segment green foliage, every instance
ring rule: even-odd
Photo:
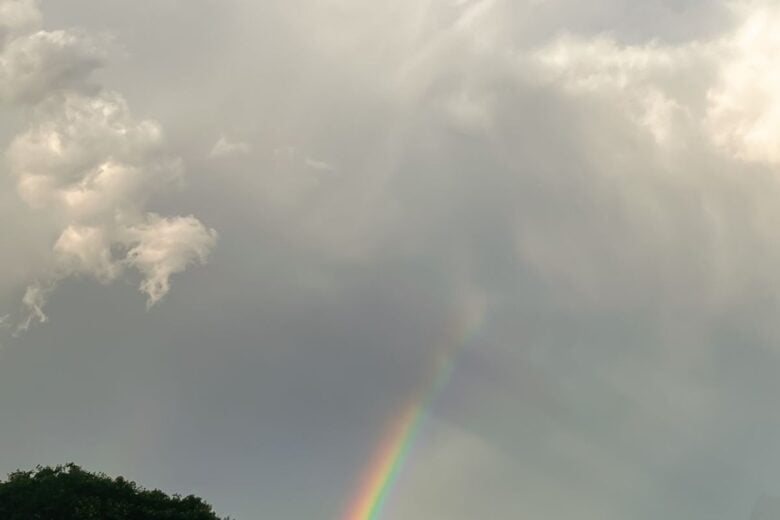
[[[63,466],[49,467],[37,467],[35,471],[18,471],[9,475],[5,482],[0,482],[0,519],[5,520],[219,520],[208,504],[194,496],[181,497],[177,495],[169,496],[158,490],[147,490],[121,477],[113,479],[103,474],[88,473],[72,463]]]

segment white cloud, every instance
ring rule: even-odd
[[[133,247],[127,252],[126,263],[138,269],[145,277],[140,289],[148,295],[148,305],[154,305],[170,291],[170,278],[172,274],[183,272],[191,263],[198,262],[203,263],[216,242],[216,232],[206,228],[194,217],[163,218],[150,213],[145,221],[124,230],[126,244]]]
[[[67,31],[33,31],[39,18],[34,3],[0,0],[0,13],[14,13],[5,45],[0,52],[0,100],[32,104],[29,129],[14,138],[7,150],[7,161],[19,195],[36,214],[44,216],[60,234],[51,247],[46,270],[38,273],[28,287],[22,300],[24,314],[16,329],[27,330],[34,321],[46,321],[44,307],[49,294],[60,280],[78,274],[91,276],[104,283],[112,282],[128,268],[136,269],[145,277],[139,289],[147,295],[149,305],[156,303],[170,291],[170,277],[196,261],[204,262],[216,240],[216,232],[207,228],[194,217],[161,217],[146,210],[149,197],[177,182],[181,175],[181,161],[166,155],[161,127],[153,120],[135,120],[121,94],[87,84],[91,72],[103,62],[103,51],[86,37]]]
[[[39,31],[32,34],[24,35],[10,40],[0,54],[0,101],[17,101],[36,102],[55,91],[72,87],[85,87],[91,72],[102,64],[104,57],[103,53],[96,43],[80,35],[65,31]]]
[[[780,165],[780,146],[775,138],[780,131],[780,76],[774,64],[780,49],[777,27],[780,22],[780,8],[764,2],[734,3],[734,12],[743,19],[732,33],[707,41],[696,41],[675,45],[664,45],[654,42],[641,45],[622,45],[607,36],[585,39],[567,35],[536,52],[535,57],[545,73],[554,73],[553,79],[572,93],[585,92],[611,99],[629,112],[659,140],[670,146],[684,134],[692,130],[706,136],[725,152],[737,159]]]
[[[64,269],[65,273],[87,273],[104,282],[109,282],[115,279],[121,272],[121,264],[117,262],[111,249],[112,241],[108,234],[108,230],[103,227],[89,226],[77,226],[71,225],[63,231],[52,248],[59,260],[60,268]]]
[[[72,218],[81,220],[101,217],[111,213],[135,213],[145,204],[147,197],[156,190],[163,188],[176,180],[180,174],[179,162],[164,156],[162,132],[158,124],[152,121],[135,121],[122,97],[117,93],[103,92],[94,97],[75,93],[58,94],[37,106],[30,129],[15,138],[8,149],[8,158],[12,174],[16,177],[20,196],[32,207],[57,210]]]
[[[777,138],[780,133],[780,72],[777,66],[777,57],[780,53],[780,38],[777,33],[780,22],[780,8],[767,3],[761,6],[748,11],[746,20],[736,33],[727,40],[723,46],[718,81],[707,93],[708,103],[707,122],[716,142],[729,150],[736,156],[745,160],[758,161],[780,165],[780,143]]]

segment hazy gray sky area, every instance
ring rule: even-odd
[[[394,0],[0,0],[0,449],[0,472],[68,461],[174,492],[197,493],[236,519],[343,519],[386,430],[408,401],[428,389],[438,359],[449,355],[453,370],[433,398],[385,505],[383,519],[424,520],[726,520],[771,519],[780,491],[780,45],[780,8],[770,0]]]

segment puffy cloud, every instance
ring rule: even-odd
[[[775,165],[780,164],[780,144],[777,137],[780,132],[780,76],[776,64],[780,46],[777,29],[780,24],[780,8],[770,4],[753,4],[751,10],[742,6],[746,20],[736,33],[723,45],[718,82],[707,93],[708,106],[707,119],[712,135],[718,143],[728,149],[737,157],[753,161],[761,161]]]
[[[707,41],[696,41],[673,45],[654,42],[638,45],[622,45],[608,36],[585,39],[567,35],[535,52],[535,60],[542,65],[542,74],[553,73],[552,79],[573,93],[586,92],[613,100],[626,109],[664,145],[673,146],[692,132],[699,132],[736,159],[774,164],[780,163],[780,149],[775,138],[780,127],[780,77],[773,64],[780,47],[776,29],[780,21],[780,8],[764,2],[739,2],[731,5],[735,14],[741,21],[736,30],[724,36]]]
[[[145,222],[126,228],[126,243],[133,246],[127,253],[126,263],[136,268],[146,277],[140,287],[148,296],[148,304],[152,305],[160,300],[170,289],[170,278],[172,274],[183,272],[189,264],[198,261],[204,263],[216,240],[216,232],[206,229],[195,217],[162,218],[153,214],[148,216]]]
[[[117,93],[103,92],[95,96],[72,93],[58,94],[37,106],[31,128],[13,140],[7,152],[12,174],[17,178],[20,196],[33,207],[59,210],[72,218],[84,219],[99,218],[111,213],[134,213],[145,204],[147,197],[156,189],[164,187],[179,176],[180,163],[164,156],[162,132],[158,124],[152,121],[135,121],[122,97]]]
[[[54,91],[78,86],[83,87],[87,85],[89,73],[100,66],[104,58],[103,53],[96,43],[80,35],[64,31],[41,31],[11,39],[0,54],[0,100],[35,102],[49,95]]]
[[[102,281],[109,282],[115,279],[120,272],[121,266],[114,257],[112,250],[112,242],[105,228],[92,226],[75,226],[71,225],[63,231],[57,240],[53,249],[66,273],[86,273],[91,274]]]
[[[104,283],[112,282],[128,268],[137,269],[144,277],[139,289],[148,296],[148,305],[156,304],[170,289],[170,277],[196,261],[204,262],[216,240],[216,232],[207,228],[193,216],[165,218],[145,210],[148,200],[152,195],[176,182],[181,177],[181,161],[166,155],[161,127],[152,120],[135,120],[122,95],[88,84],[91,71],[102,64],[103,53],[98,45],[84,36],[66,31],[31,31],[37,26],[39,15],[34,2],[1,0],[0,13],[7,13],[8,38],[0,51],[0,100],[33,105],[29,128],[14,138],[7,150],[7,161],[19,195],[35,213],[45,215],[59,234],[51,248],[46,270],[37,274],[36,281],[29,285],[22,299],[24,313],[17,330],[26,330],[35,321],[45,321],[44,305],[49,294],[60,280],[76,274],[91,276]]]

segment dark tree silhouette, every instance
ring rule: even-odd
[[[209,505],[199,498],[191,495],[186,497],[176,495],[170,496],[158,490],[147,490],[121,477],[113,479],[101,473],[89,473],[73,463],[62,466],[50,467],[38,467],[33,471],[18,471],[9,475],[7,480],[0,483],[0,519],[7,520],[220,520]]]

